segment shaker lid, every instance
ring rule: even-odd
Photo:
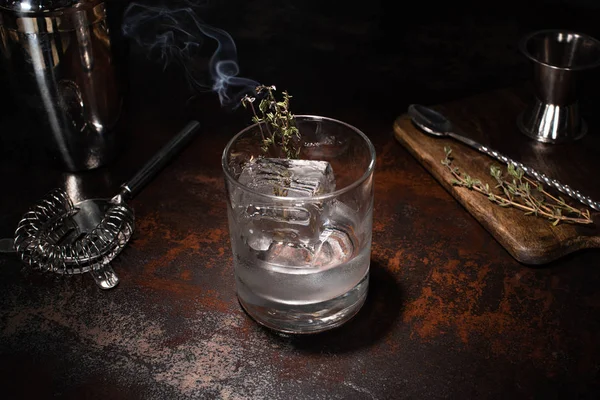
[[[63,8],[70,7],[86,0],[0,0],[0,8],[2,8],[17,12],[28,13],[36,13],[57,10]]]

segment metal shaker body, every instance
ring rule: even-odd
[[[39,140],[62,167],[70,172],[96,168],[106,164],[114,157],[120,142],[115,128],[120,116],[123,102],[112,52],[104,2],[100,0],[61,0],[55,1],[33,0],[0,0],[0,52],[18,105],[35,123],[34,140]],[[46,8],[45,4],[51,4],[53,8]]]

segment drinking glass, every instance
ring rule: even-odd
[[[300,138],[295,143],[300,148],[299,159],[271,158],[264,154],[263,143],[266,125],[255,124],[246,128],[233,137],[224,150],[222,160],[227,194],[228,218],[237,295],[242,308],[257,322],[276,331],[301,334],[324,331],[338,326],[349,320],[360,310],[367,296],[372,235],[373,191],[373,177],[376,151],[367,136],[357,128],[341,121],[321,116],[297,115],[296,120]]]

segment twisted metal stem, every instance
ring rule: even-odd
[[[473,140],[453,132],[446,133],[453,138],[465,144],[506,164],[512,164],[516,167],[521,169],[528,175],[552,187],[576,200],[585,205],[597,211],[600,211],[600,203],[583,194],[567,185],[562,183],[555,179],[551,178],[540,172],[519,162],[515,161],[504,155],[498,152],[480,144]]]

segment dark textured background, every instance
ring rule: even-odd
[[[483,2],[460,0],[434,5],[430,2],[402,2],[379,0],[360,2],[277,0],[199,0],[138,2],[142,4],[176,7],[192,4],[205,22],[230,32],[238,47],[241,75],[266,84],[276,84],[292,93],[309,86],[315,96],[295,100],[298,113],[321,111],[325,113],[333,102],[341,106],[354,106],[360,101],[365,109],[379,113],[389,119],[412,102],[439,103],[495,88],[504,87],[531,76],[530,64],[518,52],[518,41],[525,34],[537,29],[558,28],[571,29],[600,37],[600,28],[594,17],[600,8],[593,0],[566,1],[552,0]],[[162,107],[184,109],[190,94],[176,62],[162,72],[160,62],[151,62],[146,51],[127,44],[118,31],[122,11],[131,1],[111,0],[108,2],[116,48],[128,52],[123,58],[133,59],[125,78],[134,94],[155,94]],[[18,110],[4,84],[0,117],[7,119]],[[209,40],[200,53],[207,57],[215,48]],[[175,90],[181,97],[173,98]],[[155,79],[166,75],[170,79]]]
[[[163,70],[144,50],[117,38],[128,94],[126,116],[120,129],[130,140],[113,165],[89,173],[67,174],[47,167],[35,149],[36,141],[25,141],[18,107],[2,89],[0,171],[5,182],[0,193],[0,237],[10,236],[21,213],[49,189],[69,181],[79,185],[83,196],[109,195],[191,117],[203,123],[200,135],[187,150],[132,202],[138,223],[133,241],[114,266],[122,281],[114,291],[101,292],[87,275],[64,280],[23,270],[15,258],[0,256],[0,381],[7,398],[172,398],[275,399],[304,398],[374,399],[401,398],[598,398],[600,314],[598,251],[582,252],[540,269],[520,265],[426,173],[392,137],[392,122],[411,103],[435,104],[525,82],[532,67],[518,52],[517,43],[524,34],[539,28],[568,28],[599,36],[598,8],[593,2],[481,2],[452,1],[435,7],[429,2],[408,3],[371,1],[211,1],[199,11],[206,22],[229,31],[238,45],[241,75],[290,91],[295,112],[334,116],[361,128],[374,142],[377,152],[372,282],[367,303],[356,318],[341,329],[315,338],[280,337],[260,328],[242,312],[235,299],[222,179],[219,158],[226,141],[249,121],[247,113],[222,108],[213,93],[191,93],[176,63]],[[588,117],[595,115],[597,77],[591,74],[582,95],[582,105]],[[124,1],[110,1],[112,22],[117,26]],[[196,59],[205,63],[212,48],[209,42]]]

